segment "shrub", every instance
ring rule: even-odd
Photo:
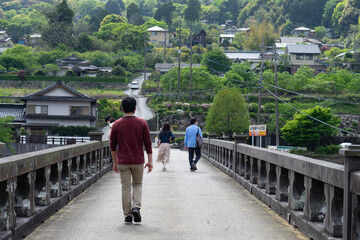
[[[40,69],[38,70],[36,70],[33,75],[36,76],[45,76],[46,74],[44,70]]]
[[[71,77],[71,76],[75,76],[76,75],[74,71],[72,70],[67,70],[66,72],[66,76]]]
[[[113,68],[112,73],[114,76],[126,76],[126,72],[125,68],[120,65],[117,65],[117,66]]]
[[[88,134],[90,131],[97,130],[97,129],[93,127],[81,126],[56,126],[52,127],[50,132],[54,135],[65,136],[88,136]]]
[[[177,137],[179,138],[175,138],[174,142],[177,143],[183,143],[184,141],[184,137]]]
[[[172,103],[170,102],[165,102],[163,103],[164,107],[165,107],[169,109],[173,108],[172,107]]]
[[[341,147],[342,146],[334,145],[328,145],[326,146],[322,146],[318,147],[315,151],[315,153],[320,154],[338,154],[339,150]]]

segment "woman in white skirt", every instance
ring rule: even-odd
[[[165,123],[161,131],[158,136],[158,141],[160,144],[158,152],[157,162],[162,162],[163,166],[162,170],[165,171],[166,171],[166,164],[169,163],[170,153],[170,142],[175,139],[175,137],[171,131],[170,129],[170,125],[169,123]]]

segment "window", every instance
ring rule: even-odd
[[[35,112],[33,113],[38,114],[48,114],[48,106],[46,105],[35,105]]]
[[[296,60],[304,60],[304,55],[300,54],[296,54]]]
[[[156,36],[157,34],[157,32],[151,32],[151,36],[152,35]]]
[[[307,54],[306,56],[305,54],[305,59],[308,60],[313,60],[313,55]]]
[[[89,107],[81,106],[70,106],[70,115],[89,115]]]

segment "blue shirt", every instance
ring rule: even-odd
[[[199,127],[195,124],[193,124],[186,129],[185,138],[185,147],[192,148],[196,148],[196,137],[198,131],[202,139],[203,137],[200,127]]]

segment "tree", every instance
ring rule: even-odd
[[[288,143],[288,144],[298,146],[307,147],[312,150],[316,149],[319,144],[322,137],[327,137],[331,136],[337,132],[335,128],[328,126],[330,125],[337,127],[341,121],[339,118],[332,114],[330,108],[323,108],[319,106],[315,106],[317,107],[307,110],[303,110],[304,113],[296,113],[293,118],[293,120],[287,121],[284,127],[280,129],[283,137]],[[314,119],[322,121],[320,122]],[[329,124],[327,125],[322,122]],[[312,118],[308,117],[311,116]]]
[[[100,23],[100,27],[110,23],[125,23],[127,22],[126,18],[115,14],[110,14],[112,15],[108,15],[104,17]]]
[[[93,50],[92,38],[85,32],[81,33],[80,34],[77,43],[77,45],[75,49],[80,52],[84,52]]]
[[[120,15],[121,11],[120,6],[118,2],[114,0],[108,0],[105,5],[105,10],[112,14]]]
[[[12,124],[13,117],[9,116],[1,118],[0,119],[0,142],[1,142],[5,143],[8,148],[12,149],[12,147],[10,145],[13,139],[12,139],[13,137]]]
[[[144,23],[143,17],[142,16],[140,12],[139,6],[137,4],[133,3],[131,3],[127,8],[126,14],[126,18],[127,18],[129,23],[136,25],[140,25]]]
[[[332,20],[331,22],[332,15],[334,12],[334,8],[335,10],[336,6],[339,2],[339,0],[329,0],[325,5],[324,9],[324,13],[322,19],[322,25],[323,25],[328,28],[331,27],[332,27]]]
[[[235,88],[220,90],[217,94],[214,99],[213,105],[210,107],[209,112],[206,118],[206,129],[208,132],[215,133],[219,136],[226,135],[228,136],[229,140],[231,140],[234,133],[243,133],[247,131],[250,123],[250,119],[248,109],[247,111],[245,100],[242,94]]]
[[[58,5],[57,4],[54,11],[44,12],[45,16],[48,20],[48,25],[44,28],[42,33],[42,37],[50,46],[55,47],[62,43],[66,45],[71,46],[74,40],[72,36],[73,34],[73,21],[74,13],[67,4],[66,0],[62,0]]]
[[[254,24],[250,26],[250,34],[248,38],[244,43],[245,47],[249,50],[259,50],[260,46],[264,43],[265,46],[272,46],[277,38],[274,27],[271,23],[267,22],[263,22],[260,24]]]
[[[204,54],[202,58],[202,64],[205,65],[212,74],[216,74],[218,75],[226,72],[230,70],[232,62],[231,61],[220,49],[214,49],[216,50],[209,51]]]

